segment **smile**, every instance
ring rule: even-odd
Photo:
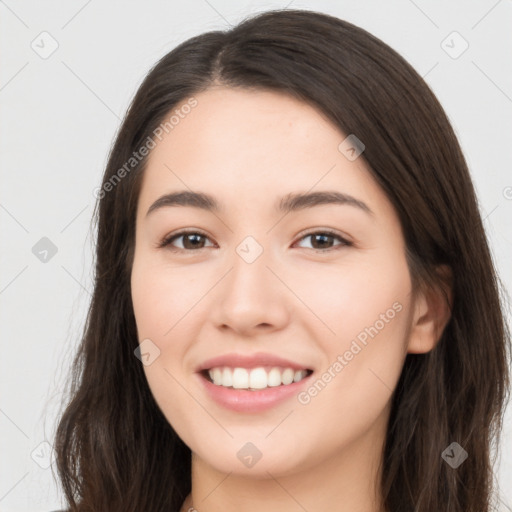
[[[260,352],[249,354],[227,353],[205,360],[195,368],[195,378],[199,379],[198,384],[203,388],[207,398],[223,408],[231,411],[254,414],[266,411],[285,403],[301,392],[311,380],[315,369],[307,367],[305,363],[275,354]],[[303,361],[313,358],[305,356]]]
[[[272,387],[287,386],[293,383],[299,382],[311,374],[312,370],[305,369],[301,370],[297,370],[287,367],[275,367],[264,366],[251,368],[220,366],[205,370],[203,375],[211,382],[215,385],[233,389],[260,390]]]

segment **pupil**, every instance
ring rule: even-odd
[[[193,234],[189,234],[185,236],[185,241],[189,242],[192,238],[195,239],[195,242],[192,242],[191,245],[193,247],[197,247],[198,244],[196,243],[201,237],[201,235]],[[185,246],[187,245],[185,242]]]
[[[194,234],[189,234],[184,236],[185,242],[186,247],[188,242],[192,247],[196,247],[200,244],[200,240],[202,237],[202,235]],[[322,234],[313,235],[314,241],[315,239],[315,243],[320,245],[320,248],[325,247],[328,239],[332,238],[332,235]]]
[[[318,238],[322,238],[325,243],[325,241],[326,239],[331,237],[331,235],[325,235],[319,234],[321,235],[314,235],[314,239]],[[322,242],[321,241],[320,245],[322,246],[326,244],[322,244]]]

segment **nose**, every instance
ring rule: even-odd
[[[279,273],[278,266],[268,260],[265,252],[253,262],[248,262],[237,254],[233,256],[231,268],[219,284],[212,308],[212,319],[217,328],[226,331],[231,330],[239,336],[251,337],[263,333],[269,333],[275,330],[283,329],[289,321],[290,315],[290,293],[282,281],[282,277],[278,277]]]

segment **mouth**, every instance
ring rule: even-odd
[[[285,403],[293,398],[311,381],[314,370],[299,362],[284,358],[275,354],[259,352],[251,354],[230,353],[217,356],[204,362],[196,368],[196,374],[208,398],[212,400],[223,408],[242,413],[258,413],[266,411]]]
[[[284,366],[261,366],[252,368],[221,366],[216,366],[211,368],[200,371],[201,376],[213,385],[233,390],[237,390],[260,391],[269,388],[277,388],[289,386],[295,383],[298,383],[310,376],[314,371],[308,368],[300,369],[296,369]]]

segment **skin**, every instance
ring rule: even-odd
[[[372,177],[362,157],[350,162],[337,148],[346,136],[316,109],[282,93],[233,89],[217,86],[195,96],[199,103],[152,150],[141,188],[136,219],[136,247],[131,279],[133,305],[140,342],[148,337],[160,349],[160,356],[144,368],[150,389],[168,421],[192,451],[192,491],[181,509],[209,512],[280,510],[375,512],[384,510],[378,493],[379,471],[391,399],[407,353],[423,353],[433,349],[450,315],[439,293],[412,293],[401,225],[393,206]],[[235,412],[219,406],[206,395],[195,369],[202,361],[221,354],[267,352],[305,364],[319,377],[350,348],[352,341],[398,301],[402,308],[326,386],[304,406],[295,396],[263,413]],[[274,203],[287,193],[335,190],[353,196],[370,207],[372,214],[350,205],[323,205],[283,214],[274,210]],[[162,207],[147,215],[148,208],[163,194],[180,190],[202,191],[215,196],[225,210],[217,214],[189,206]],[[235,248],[249,235],[264,249],[252,264],[240,257]],[[171,246],[157,248],[162,239],[187,228],[205,234],[196,250],[187,237],[176,238]],[[256,445],[263,457],[248,469],[236,456],[247,441]],[[330,228],[353,244],[346,247],[336,237],[318,245],[318,237],[305,236]]]

